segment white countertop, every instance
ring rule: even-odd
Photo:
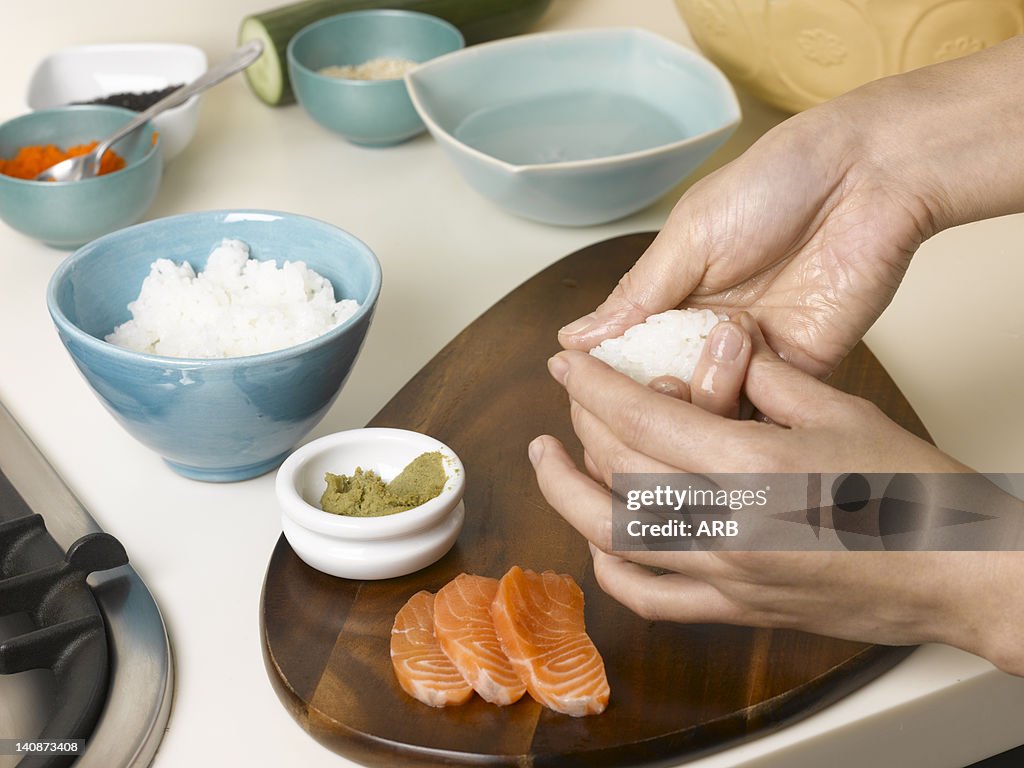
[[[270,476],[224,486],[181,479],[123,431],[90,392],[58,341],[44,306],[46,281],[63,256],[0,225],[0,397],[103,527],[121,539],[164,612],[176,656],[176,699],[155,768],[213,765],[328,767],[350,764],[317,744],[292,721],[272,690],[262,664],[258,631],[258,603],[266,563],[281,530]],[[239,77],[204,95],[199,133],[184,153],[168,165],[158,199],[145,218],[201,209],[251,207],[287,210],[334,222],[367,242],[384,265],[384,289],[364,351],[344,392],[311,437],[363,424],[454,335],[508,291],[564,254],[617,234],[659,228],[681,189],[639,214],[609,225],[577,229],[554,228],[513,218],[472,192],[427,135],[399,147],[380,150],[357,148],[317,127],[297,106],[272,110],[256,100]],[[894,302],[867,339],[942,448],[971,465],[989,471],[1024,472],[1024,411],[1017,403],[1024,386],[1024,319],[1019,294],[1024,278],[1024,216],[1015,216],[962,227],[924,245]],[[957,768],[1024,741],[1024,680],[1001,674],[980,659],[946,647],[928,646],[881,678],[824,711],[777,733],[689,764],[695,768],[732,766],[860,768],[865,765]],[[0,50],[0,121],[22,113],[25,85],[36,61],[63,45],[131,41],[172,41],[199,44],[214,62],[232,48],[242,15],[274,3],[240,0],[147,3],[124,0],[5,2]],[[631,24],[691,45],[689,35],[669,0],[555,0],[540,29]],[[697,175],[733,158],[783,115],[744,97],[745,123]]]

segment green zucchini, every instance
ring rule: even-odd
[[[287,70],[286,48],[292,37],[305,26],[330,16],[351,11],[375,8],[388,8],[418,11],[442,18],[459,28],[466,40],[467,45],[524,32],[541,16],[550,4],[550,0],[305,0],[296,3],[245,17],[240,28],[240,43],[259,38],[264,44],[264,54],[245,71],[246,78],[255,94],[268,105],[277,106],[293,102],[294,98]]]

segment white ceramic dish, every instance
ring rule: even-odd
[[[181,44],[139,43],[77,46],[59,50],[46,57],[38,64],[30,78],[26,98],[27,107],[32,110],[46,109],[124,92],[141,92],[161,89],[171,85],[190,82],[207,70],[207,59],[203,51],[195,46]],[[200,96],[196,95],[183,104],[160,115],[154,121],[165,161],[179,154],[193,137],[198,121]]]
[[[455,542],[463,524],[465,512],[462,500],[465,484],[465,471],[457,455],[446,445],[424,434],[400,429],[365,428],[331,434],[308,443],[289,456],[278,470],[275,487],[282,514],[282,529],[289,543],[303,561],[324,573],[345,578],[371,580],[397,577],[424,568],[441,558]],[[318,505],[325,486],[324,473],[352,474],[357,467],[374,470],[388,482],[421,453],[434,451],[441,453],[447,476],[446,485],[439,496],[416,508],[384,517],[356,518],[325,513]]]

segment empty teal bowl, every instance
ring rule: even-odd
[[[471,47],[432,61],[405,75],[413,103],[429,130],[468,182],[479,192],[516,215],[546,223],[581,226],[608,222],[642,209],[676,186],[726,140],[740,122],[740,107],[727,78],[708,60],[684,47],[640,29],[597,29],[527,35]]]
[[[347,232],[324,222],[291,214],[266,211],[215,211],[180,215],[139,224],[102,237],[75,252],[58,267],[48,286],[47,305],[60,337],[72,359],[103,405],[132,436],[162,456],[175,472],[194,479],[223,482],[245,479],[273,470],[326,413],[350,373],[367,332],[381,287],[380,263],[367,246]],[[204,267],[210,251],[225,238],[236,238],[249,244],[251,259],[302,262],[332,283],[336,298],[353,298],[361,304],[354,316],[317,338],[273,352],[220,359],[175,358],[131,351],[103,341],[115,326],[129,319],[128,303],[136,298],[153,261],[161,257],[190,263],[197,272]]]
[[[162,161],[153,139],[154,129],[150,123],[114,145],[113,150],[125,159],[126,167],[114,173],[74,182],[37,182],[0,175],[0,218],[13,229],[57,248],[73,248],[107,233],[138,221],[153,202],[158,190],[162,172]],[[83,105],[42,110],[16,117],[0,125],[0,158],[11,159],[24,146],[53,144],[63,148],[103,140],[137,114],[128,110],[109,106]]]
[[[329,17],[302,29],[288,44],[287,57],[290,77],[297,100],[316,122],[358,144],[374,146],[393,145],[409,139],[424,131],[425,127],[411,104],[404,80],[353,80],[319,74],[320,69],[330,66],[359,65],[377,58],[396,58],[420,63],[462,48],[465,42],[458,29],[444,20],[422,13],[397,10],[363,10]]]

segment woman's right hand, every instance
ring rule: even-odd
[[[820,377],[827,375],[857,342],[891,300],[916,249],[928,237],[953,224],[1024,209],[1024,103],[1018,84],[1024,73],[1024,37],[972,57],[881,80],[783,122],[733,162],[694,185],[680,200],[657,238],[599,308],[559,332],[563,347],[585,350],[654,314],[680,305],[707,306],[731,316],[743,309],[754,315],[772,348],[788,361]]]

